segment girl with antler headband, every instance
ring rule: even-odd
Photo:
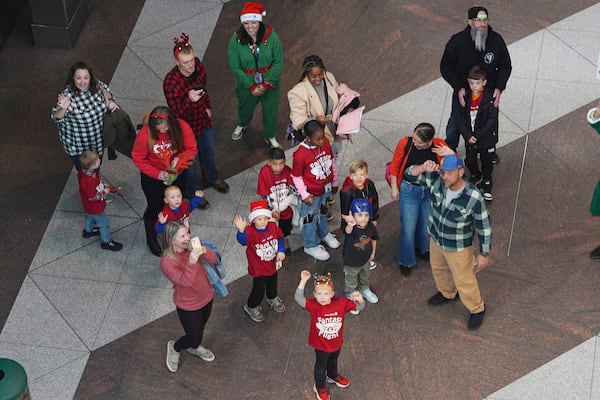
[[[149,249],[156,256],[162,256],[162,250],[158,242],[154,228],[157,217],[164,205],[164,193],[165,185],[176,184],[185,194],[186,184],[186,170],[197,153],[196,143],[192,129],[185,121],[178,119],[168,107],[160,106],[154,108],[150,114],[148,122],[139,132],[134,143],[132,154],[133,163],[141,170],[141,186],[147,201],[147,207],[143,216]]]
[[[347,387],[350,383],[348,379],[338,373],[337,362],[343,342],[343,333],[345,314],[350,311],[364,309],[364,301],[362,296],[357,290],[346,296],[335,296],[331,274],[323,275],[314,274],[314,287],[313,291],[314,299],[306,299],[304,295],[305,285],[311,277],[310,271],[304,270],[301,274],[301,279],[295,293],[295,300],[301,307],[310,313],[310,326],[308,344],[315,349],[316,360],[314,370],[314,382],[313,389],[318,399],[329,399],[329,393],[325,386],[327,382],[342,388]]]

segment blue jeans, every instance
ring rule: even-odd
[[[110,232],[109,220],[105,212],[95,215],[85,213],[85,229],[88,233],[92,232],[94,227],[94,223],[98,226],[100,234],[101,239],[103,243],[110,243],[112,239]]]
[[[327,199],[331,193],[326,193],[320,196],[314,196],[312,205],[308,205],[303,202],[301,207],[300,216],[301,220],[303,221],[302,230],[304,241],[304,248],[310,248],[315,247],[319,245],[322,238],[323,238],[329,234],[329,229],[326,217],[328,210]]]
[[[212,127],[202,127],[202,135],[196,139],[197,149],[198,147],[198,157],[202,170],[202,175],[206,182],[210,184],[214,183],[219,177],[216,167],[215,161],[214,140],[214,131]]]
[[[410,267],[416,264],[415,249],[421,254],[428,252],[428,222],[430,202],[430,192],[428,186],[415,186],[404,180],[401,183],[399,199],[401,229],[398,240],[398,249],[397,262],[402,265]]]
[[[228,290],[225,285],[222,281],[213,267],[205,262],[202,263],[207,273],[210,283],[213,288],[214,292],[221,297],[225,298],[228,294]]]
[[[207,186],[214,183],[219,177],[216,167],[215,161],[214,142],[214,132],[213,128],[203,127],[201,136],[195,139],[198,151],[197,158],[194,158],[193,163],[188,169],[187,185],[188,189],[188,196],[193,197],[193,192],[200,186]],[[199,164],[201,168],[203,185],[199,185],[197,170]]]
[[[459,144],[460,138],[458,119],[456,115],[451,111],[450,117],[449,117],[446,130],[446,136],[445,140],[449,147],[456,151]],[[457,91],[454,91],[452,97],[452,110],[458,107],[459,104]]]

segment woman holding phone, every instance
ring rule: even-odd
[[[209,282],[208,276],[202,262],[213,264],[217,261],[217,254],[201,244],[199,240],[192,241],[188,228],[179,221],[170,221],[165,228],[165,240],[166,246],[160,263],[163,275],[173,283],[174,292],[173,297],[179,319],[184,330],[185,334],[176,341],[170,340],[167,344],[166,365],[170,372],[177,372],[179,364],[180,352],[185,350],[207,362],[212,362],[215,358],[214,354],[208,349],[202,346],[204,328],[211,314],[213,299],[213,290]]]

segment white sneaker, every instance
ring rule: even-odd
[[[245,132],[246,128],[247,127],[241,126],[236,126],[236,127],[232,134],[231,135],[231,139],[235,141],[240,140],[243,136]]]
[[[360,292],[363,297],[369,302],[373,304],[377,303],[379,300],[376,294],[371,291],[370,288],[365,288],[367,289],[361,289]]]
[[[308,248],[304,247],[304,252],[309,255],[320,261],[325,261],[329,259],[330,255],[327,251],[322,245],[317,245],[319,246]]]
[[[333,249],[337,249],[341,245],[339,241],[337,239],[332,233],[328,233],[322,240],[327,244],[327,246]]]
[[[204,347],[200,345],[196,348],[189,348],[187,349],[188,353],[189,353],[198,357],[207,362],[212,362],[215,358],[215,356],[213,352],[208,349],[204,348]]]
[[[175,341],[172,340],[167,343],[166,364],[167,367],[169,371],[175,373],[178,369],[178,365],[180,357],[180,353],[175,350],[174,347]]]
[[[281,144],[274,138],[267,138],[269,139],[265,139],[265,142],[273,148],[282,148]]]

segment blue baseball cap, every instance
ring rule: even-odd
[[[464,168],[464,164],[462,159],[458,156],[455,154],[450,154],[452,155],[445,156],[442,160],[439,168],[440,170],[449,171],[456,170],[462,168]]]
[[[350,213],[353,214],[359,212],[368,212],[370,217],[372,217],[373,211],[372,206],[369,200],[364,198],[357,198],[352,201],[350,207]]]

